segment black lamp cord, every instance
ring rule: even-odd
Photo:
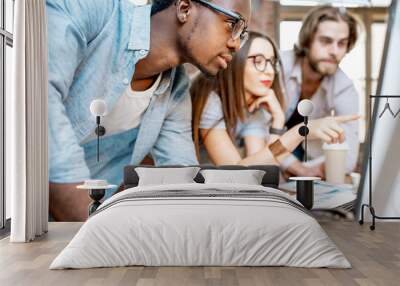
[[[307,156],[308,158],[307,153],[307,141],[308,129],[307,124],[308,126],[308,116],[306,116],[304,117],[305,131],[305,147],[304,158],[304,162],[307,162]]]
[[[97,126],[96,130],[97,138],[97,162],[99,162],[99,151],[100,147],[99,149],[100,142],[99,137],[100,139],[100,131],[99,133],[100,125],[100,116],[96,116],[96,122]]]
[[[96,122],[97,126],[95,130],[95,134],[97,135],[97,160],[99,163],[100,143],[100,137],[105,135],[106,134],[106,130],[103,125],[102,127],[100,124],[100,116],[96,116]]]

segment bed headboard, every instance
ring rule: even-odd
[[[202,169],[210,169],[233,170],[243,170],[250,169],[263,170],[267,173],[263,176],[262,185],[267,187],[278,188],[279,182],[279,167],[272,165],[260,165],[248,166],[228,165],[222,166],[202,165],[198,165]],[[139,179],[137,174],[134,169],[139,165],[129,165],[124,168],[124,174],[123,189],[131,188],[137,186]],[[159,166],[146,166],[140,165],[140,167],[158,168],[175,167],[186,167],[181,165]],[[204,183],[204,179],[200,173],[193,179],[199,183]]]

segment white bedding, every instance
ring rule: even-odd
[[[103,203],[95,214],[89,218],[72,240],[51,264],[50,269],[106,267],[126,266],[131,265],[160,266],[279,266],[349,268],[350,264],[313,217],[293,199],[277,190],[260,186],[231,184],[192,184],[136,187],[117,194]]]

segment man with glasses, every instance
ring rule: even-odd
[[[286,92],[288,107],[286,113],[287,127],[290,128],[303,121],[303,117],[297,112],[297,103],[303,99],[310,99],[314,104],[314,110],[311,119],[315,119],[335,115],[357,115],[359,106],[358,95],[353,83],[339,67],[339,64],[344,57],[354,46],[358,37],[358,24],[355,18],[347,13],[346,9],[329,6],[321,6],[314,9],[305,17],[299,36],[299,40],[293,51],[286,51],[281,54],[285,78]],[[300,176],[313,176],[324,177],[322,141],[310,140],[308,147],[309,160],[314,159],[315,166],[306,166],[301,163],[304,155],[303,147],[299,146],[295,151],[292,156],[286,159],[282,167],[288,174]],[[347,173],[352,172],[356,166],[359,148],[358,127],[358,121],[353,121],[340,125],[333,123],[337,132],[341,134],[341,139],[345,138],[349,148],[347,155]],[[326,139],[332,134],[325,134]]]
[[[129,164],[139,164],[147,154],[151,154],[156,165],[185,164],[197,164],[191,133],[191,104],[188,89],[189,83],[181,63],[191,63],[208,75],[215,75],[218,71],[227,67],[233,56],[247,38],[247,25],[250,15],[250,0],[216,0],[211,2],[203,0],[154,0],[150,6],[138,0],[77,0],[71,1],[47,0],[49,67],[49,153],[50,211],[54,219],[71,221],[87,219],[88,194],[75,188],[86,179],[106,179],[109,183],[118,184],[122,181],[123,167]],[[89,113],[89,105],[95,98],[106,101],[108,112],[101,120],[106,132],[101,141],[100,162],[97,162],[95,133],[96,119]]]

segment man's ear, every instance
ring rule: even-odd
[[[176,6],[177,18],[180,23],[186,23],[191,12],[192,6],[192,1],[190,0],[179,0],[176,2]]]

